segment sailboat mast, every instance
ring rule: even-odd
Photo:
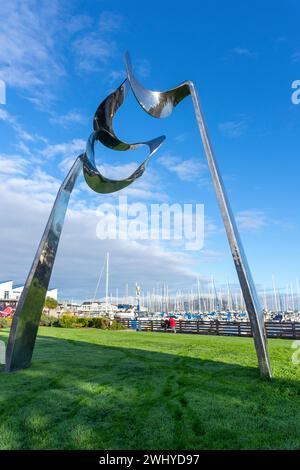
[[[266,290],[264,285],[264,308],[267,313],[268,309],[267,300],[266,294]]]
[[[298,276],[296,279],[296,284],[297,300],[297,309],[298,313],[300,311],[300,307],[299,300],[300,300],[299,293],[299,287]]]
[[[278,312],[277,295],[276,290],[275,279],[273,274],[272,279],[273,286],[274,300],[275,312]]]
[[[211,274],[211,305],[210,309],[212,313],[215,309],[214,294],[214,290],[213,277]]]
[[[107,252],[106,263],[106,297],[105,309],[106,315],[108,312],[108,284],[109,266],[109,252]]]
[[[201,305],[200,290],[200,286],[199,279],[197,279],[197,283],[198,299],[198,314],[200,314],[201,310]]]
[[[294,297],[293,289],[293,285],[291,282],[290,286],[291,298],[291,302],[293,314],[295,312]]]
[[[227,309],[230,311],[234,310],[233,309],[231,303],[231,297],[230,293],[231,295],[228,279],[227,281]]]

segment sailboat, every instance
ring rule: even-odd
[[[115,314],[117,311],[117,306],[113,304],[111,299],[109,295],[109,251],[106,254],[105,262],[102,267],[97,283],[93,299],[92,301],[88,301],[83,303],[85,313],[89,313],[93,316],[106,316],[110,318],[114,318]],[[105,302],[101,301],[96,301],[97,294],[102,277],[104,269],[104,265],[106,265],[106,272],[105,295]]]

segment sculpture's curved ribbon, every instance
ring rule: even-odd
[[[165,136],[161,136],[155,139],[148,141],[130,144],[122,141],[118,138],[114,132],[112,122],[117,111],[124,102],[129,88],[128,80],[126,79],[118,88],[103,101],[97,109],[94,118],[94,131],[90,136],[87,142],[86,150],[82,160],[84,177],[87,183],[95,192],[102,193],[110,193],[121,190],[132,183],[143,174],[150,159],[165,140]],[[149,154],[142,164],[127,178],[120,180],[115,180],[104,177],[97,168],[95,162],[95,144],[97,140],[107,147],[118,151],[132,150],[145,145],[149,147]]]
[[[173,110],[184,98],[190,94],[190,86],[191,82],[187,81],[174,88],[167,91],[155,91],[144,88],[137,79],[134,74],[133,71],[130,57],[127,51],[125,54],[125,60],[128,79],[134,95],[142,108],[150,115],[157,118],[164,118],[169,116]]]

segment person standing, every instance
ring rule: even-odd
[[[176,333],[176,322],[174,318],[172,317],[170,317],[169,320],[169,327],[173,333]]]

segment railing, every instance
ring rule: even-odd
[[[238,322],[216,321],[190,321],[180,320],[176,322],[176,329],[177,333],[192,334],[218,335],[223,336],[231,336],[252,337],[252,332],[250,322]],[[267,337],[272,338],[300,339],[300,323],[285,322],[281,323],[277,322],[265,322]],[[142,330],[143,331],[150,331],[163,332],[164,330],[160,320],[146,320],[144,319],[140,321]],[[136,320],[119,319],[118,321],[128,329],[137,329],[138,323]]]

